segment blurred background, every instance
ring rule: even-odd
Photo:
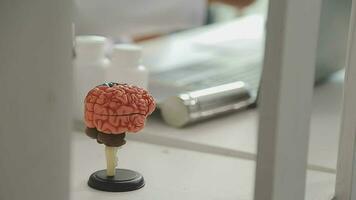
[[[180,127],[225,113],[243,108],[255,102],[261,73],[263,56],[265,19],[268,1],[228,0],[216,1],[198,0],[193,2],[184,0],[174,1],[114,1],[76,0],[75,5],[75,33],[77,37],[76,44],[75,77],[77,89],[75,93],[75,117],[79,122],[82,118],[82,100],[90,87],[106,81],[121,82],[140,86],[150,90],[158,102],[164,121],[171,126]],[[200,108],[194,108],[200,103],[196,103],[189,108],[185,104],[190,100],[180,98],[180,94],[238,82],[233,86],[225,86],[211,90],[212,93],[201,95],[200,101],[206,103]],[[196,113],[191,112],[196,109]]]
[[[263,66],[268,7],[268,0],[72,0],[54,1],[33,0],[26,2],[5,0],[0,2],[0,61],[0,88],[2,92],[0,100],[0,169],[4,182],[0,184],[0,200],[24,199],[225,199],[253,199],[258,121],[258,97]],[[351,0],[323,0],[318,41],[313,104],[307,178],[307,199],[328,199],[334,191],[341,104]],[[138,191],[118,194],[98,192],[85,185],[89,176],[94,171],[105,168],[103,147],[85,135],[83,118],[84,108],[83,101],[89,89],[106,82],[115,82],[133,84],[146,89],[154,96],[158,108],[148,120],[144,129],[137,134],[127,134],[128,142],[118,153],[118,167],[137,170],[144,175],[147,185]]]

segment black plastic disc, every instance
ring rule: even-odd
[[[106,175],[106,170],[100,170],[93,173],[90,177],[88,181],[88,185],[93,188],[99,190],[103,191],[116,192],[124,192],[136,190],[142,188],[145,184],[143,176],[139,173],[131,170],[125,169],[116,169],[116,175],[111,177]]]

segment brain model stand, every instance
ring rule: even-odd
[[[87,127],[85,132],[90,137],[97,140],[98,143],[105,145],[105,150],[107,165],[107,169],[97,171],[90,176],[88,184],[92,188],[104,191],[121,192],[136,190],[144,186],[144,180],[142,175],[134,171],[126,169],[116,169],[118,148],[126,143],[125,138],[125,134],[129,132],[138,132],[144,127],[146,118],[155,110],[155,102],[151,95],[145,90],[135,86],[125,84],[111,83],[100,85],[90,90],[85,99],[85,123]]]

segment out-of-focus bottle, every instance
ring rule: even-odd
[[[109,70],[107,75],[108,81],[121,83],[125,83],[135,85],[147,89],[148,81],[148,70],[140,63],[142,52],[142,48],[136,45],[128,44],[118,44],[120,45],[115,45],[112,51],[111,60],[111,66]]]
[[[90,89],[96,86],[101,84],[106,81],[106,71],[110,64],[110,60],[106,56],[106,51],[108,44],[107,38],[99,36],[91,36],[76,36],[76,57],[74,61],[74,105],[73,114],[75,120],[82,120],[83,116],[84,108],[84,103],[83,103],[85,96]]]

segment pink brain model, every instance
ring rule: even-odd
[[[91,128],[95,128],[99,131],[109,134],[119,134],[127,132],[136,132],[140,130],[144,127],[146,118],[149,115],[155,110],[155,102],[152,96],[144,89],[132,85],[113,83],[105,83],[90,90],[85,99],[85,122],[87,127]]]

